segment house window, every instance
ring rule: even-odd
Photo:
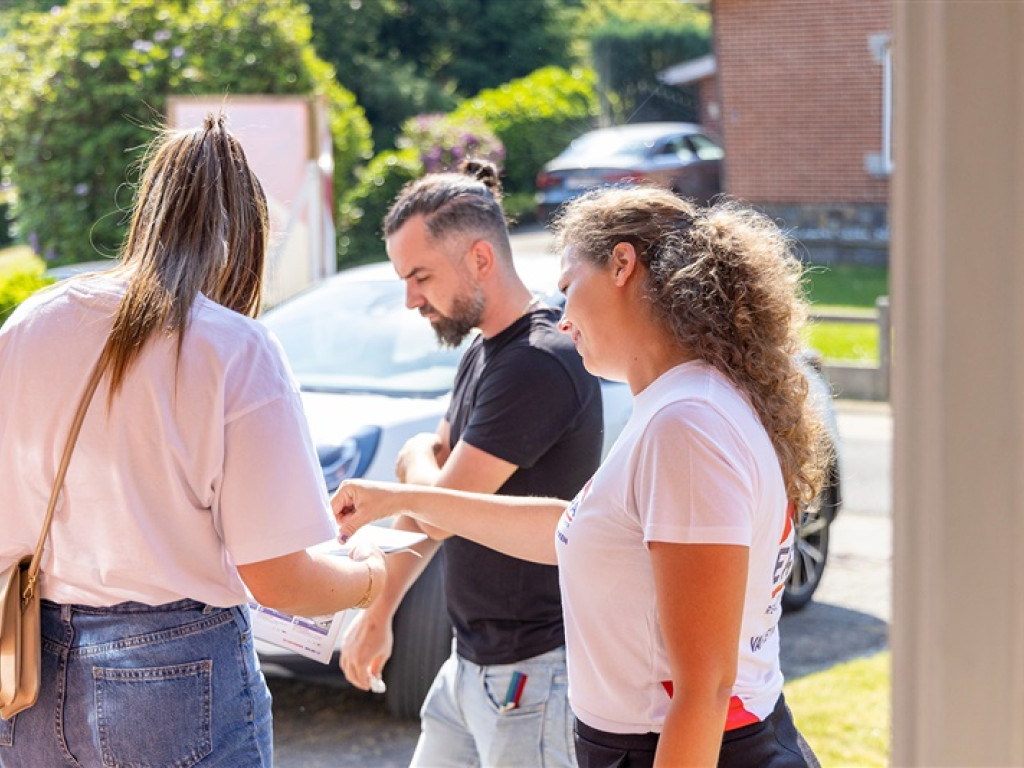
[[[887,34],[869,35],[868,44],[875,59],[882,67],[882,106],[881,151],[865,155],[865,168],[871,175],[887,176],[891,174],[893,166],[892,155],[892,66],[891,35]]]

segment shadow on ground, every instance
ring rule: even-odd
[[[419,732],[418,720],[405,720],[392,717],[387,711],[382,697],[362,692],[347,686],[313,683],[307,680],[268,674],[267,681],[273,695],[275,766],[279,768],[395,768],[408,766]],[[335,669],[340,680],[341,673]]]
[[[788,681],[829,668],[842,662],[873,654],[888,647],[888,623],[875,616],[828,603],[812,602],[802,610],[784,614],[780,622],[782,670]]]

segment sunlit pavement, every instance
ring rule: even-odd
[[[871,654],[887,647],[891,607],[892,554],[891,481],[892,418],[889,404],[837,400],[837,413],[843,462],[843,507],[830,532],[830,549],[825,574],[812,602],[802,611],[784,615],[781,626],[783,671],[789,679],[827,668],[839,662]]]

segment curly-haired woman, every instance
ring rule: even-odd
[[[571,503],[533,498],[494,500],[484,508],[467,496],[437,490],[346,484],[333,502],[346,534],[367,521],[403,508],[431,523],[515,555],[559,564],[566,625],[571,702],[576,718],[576,748],[580,766],[645,765],[802,766],[818,763],[797,731],[782,696],[778,625],[794,540],[792,505],[813,498],[820,487],[826,462],[823,425],[807,397],[807,382],[796,360],[805,310],[799,287],[801,271],[778,227],[762,216],[731,203],[700,209],[662,189],[601,189],[570,202],[556,226],[563,264],[559,287],[567,299],[560,328],[571,335],[590,372],[628,383],[635,397],[633,415],[598,472]]]

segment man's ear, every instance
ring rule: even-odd
[[[619,242],[614,246],[610,259],[610,270],[616,286],[624,286],[637,269],[638,258],[634,246],[627,242]]]
[[[492,244],[483,238],[473,243],[467,256],[467,265],[473,273],[478,279],[482,279],[494,269],[496,258]]]

